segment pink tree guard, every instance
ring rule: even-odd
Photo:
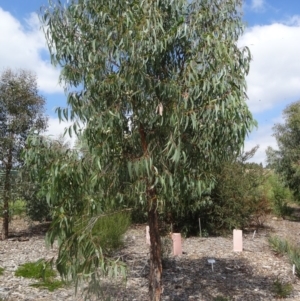
[[[236,252],[242,252],[243,250],[242,234],[242,230],[238,230],[234,229],[233,232],[233,251]]]
[[[174,233],[172,234],[173,246],[173,254],[174,256],[178,256],[182,255],[182,247],[181,234],[179,233]]]

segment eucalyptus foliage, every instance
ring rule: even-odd
[[[41,147],[40,152],[46,156],[41,160],[39,159],[34,166],[26,165],[21,169],[22,193],[22,197],[26,202],[26,213],[29,218],[34,221],[40,221],[51,220],[51,205],[46,201],[47,188],[50,184],[44,179],[50,175],[47,171],[49,169],[49,164],[53,164],[58,160],[65,157],[64,154],[70,147],[69,143],[65,141],[64,137],[58,137],[58,139],[38,135],[36,138],[39,142]]]
[[[31,169],[30,176],[39,185],[38,198],[45,198],[51,215],[52,223],[47,235],[47,241],[52,245],[57,238],[59,246],[59,252],[56,266],[62,277],[66,280],[74,280],[76,285],[83,279],[91,281],[91,286],[87,289],[92,290],[94,284],[97,284],[98,277],[107,276],[113,276],[120,273],[125,275],[125,265],[117,263],[109,254],[115,246],[119,244],[120,237],[128,226],[128,217],[121,216],[121,212],[116,212],[115,208],[103,198],[103,192],[99,183],[99,168],[94,166],[96,161],[90,156],[83,156],[82,152],[76,150],[66,149],[62,142],[38,135],[33,135],[27,139],[27,147],[23,154],[27,169]],[[119,213],[121,218],[126,224],[120,229],[114,229],[121,224],[115,221]],[[107,220],[109,215],[115,217],[111,221],[113,225]],[[108,238],[109,229],[115,238]],[[103,230],[102,225],[107,228]]]
[[[38,93],[36,76],[29,71],[24,70],[14,71],[7,69],[0,74],[0,171],[2,175],[0,173],[0,200],[3,206],[0,214],[3,218],[3,222],[2,239],[8,238],[9,206],[9,201],[11,201],[13,184],[15,181],[15,176],[13,176],[13,171],[17,171],[22,164],[21,156],[21,151],[25,146],[25,142],[27,137],[32,130],[38,133],[46,129],[47,123],[47,119],[43,114],[45,99]]]
[[[61,67],[61,80],[68,93],[68,107],[58,109],[59,119],[71,119],[75,124],[68,130],[77,132],[80,124],[84,125],[86,139],[95,164],[98,169],[84,188],[94,190],[96,182],[100,188],[98,202],[139,205],[148,212],[151,239],[149,292],[151,300],[160,300],[161,286],[161,250],[156,215],[170,205],[185,208],[193,205],[212,184],[212,170],[230,154],[239,152],[246,136],[254,122],[246,104],[246,76],[249,70],[250,54],[247,47],[239,48],[237,42],[243,30],[240,0],[197,0],[193,1],[179,0],[131,0],[125,1],[105,0],[71,0],[65,6],[59,1],[50,1],[48,8],[43,11],[41,17],[51,55],[52,63]],[[56,193],[52,189],[48,200],[62,199],[61,193],[67,188],[60,186]],[[59,166],[55,177],[62,178],[61,172],[71,174],[72,166]],[[67,228],[60,227],[58,231],[65,240],[69,239]],[[56,209],[62,210],[73,200],[65,198]],[[67,216],[64,223],[72,224],[73,216]],[[84,204],[86,210],[93,205],[88,200]],[[60,223],[58,213],[55,222]],[[88,239],[86,234],[82,233],[83,239]]]
[[[287,106],[283,112],[284,122],[275,124],[273,128],[275,138],[278,146],[278,150],[275,150],[270,147],[266,150],[268,166],[272,168],[280,175],[287,185],[293,192],[296,200],[300,201],[300,170],[299,166],[300,154],[300,100]]]

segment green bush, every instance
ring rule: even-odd
[[[35,262],[29,262],[22,265],[16,270],[15,275],[15,276],[27,278],[37,279],[40,281],[39,282],[31,284],[31,286],[39,288],[45,288],[49,290],[50,291],[54,291],[54,290],[59,288],[65,286],[65,282],[55,279],[56,273],[53,269],[52,266],[52,262],[46,261],[43,259],[41,259]]]
[[[31,284],[30,286],[43,289],[47,289],[52,292],[53,291],[60,288],[65,286],[65,283],[63,281],[57,280],[54,280],[50,281],[43,281],[36,283]]]
[[[123,242],[122,240],[122,236],[127,230],[131,223],[130,211],[121,211],[99,217],[92,230],[92,234],[94,238],[101,247],[105,252],[109,252],[121,246]]]
[[[281,281],[277,278],[273,283],[272,290],[276,298],[287,298],[291,293],[293,289],[293,288],[292,284],[288,283],[285,283]]]
[[[26,211],[26,202],[24,200],[20,199],[11,202],[9,206],[10,206],[9,211],[11,216],[20,215],[24,214]]]
[[[283,240],[281,239],[277,236],[270,236],[268,240],[270,245],[275,252],[282,254],[288,253],[291,247],[290,246],[287,240]]]
[[[273,250],[278,253],[287,255],[291,263],[295,265],[295,270],[298,277],[300,276],[300,248],[297,247],[292,245],[286,240],[280,238],[276,236],[273,236],[269,238],[269,243]]]
[[[55,272],[51,267],[51,265],[44,260],[42,259],[43,260],[39,260],[36,262],[29,262],[22,265],[16,270],[15,275],[15,276],[27,278],[42,279],[53,277],[57,274]]]
[[[234,162],[225,163],[222,167],[216,174],[216,184],[211,193],[212,204],[206,214],[206,219],[208,224],[209,232],[213,232],[217,234],[221,234],[225,232],[230,231],[235,228],[242,229],[254,222],[257,226],[261,226],[270,210],[270,206],[268,197],[264,187],[264,183],[268,176],[263,167],[257,164],[244,162],[249,156],[246,155]]]
[[[284,187],[283,183],[280,181],[276,175],[273,175],[270,179],[270,183],[272,187],[271,202],[272,206],[272,210],[275,215],[282,217],[291,215],[292,211],[292,210],[288,205],[292,198],[292,194],[290,192],[288,188]]]
[[[4,268],[0,267],[0,276],[3,275],[4,271]]]
[[[26,207],[26,211],[27,215],[31,220],[36,221],[42,222],[43,221],[49,221],[51,220],[50,209],[46,201],[46,198],[40,198],[34,197],[29,200],[27,200]]]
[[[34,221],[38,221],[41,222],[47,220],[51,220],[51,217],[50,208],[43,193],[39,191],[40,188],[38,184],[31,182],[29,180],[23,184],[24,188],[23,197],[26,203],[26,213],[29,218]]]

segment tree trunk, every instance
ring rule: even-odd
[[[8,199],[6,196],[3,201],[3,216],[2,233],[2,240],[4,240],[8,239],[8,235],[9,221],[9,215],[8,210],[9,208],[8,203]],[[6,194],[6,191],[4,191],[4,194]],[[6,189],[5,187],[4,189]]]
[[[151,187],[152,183],[147,182],[147,190],[148,212],[148,218],[150,237],[151,246],[150,247],[150,264],[149,287],[149,301],[160,301],[161,299],[162,288],[161,285],[162,268],[161,255],[161,243],[158,223],[157,202],[157,197],[155,188]],[[146,138],[146,133],[142,123],[140,123],[139,127],[139,131],[141,140],[141,144],[143,151],[144,156],[147,157],[149,156],[148,150],[148,146]]]
[[[5,177],[4,181],[3,200],[3,214],[2,235],[2,240],[4,240],[8,239],[9,229],[9,202],[10,198],[11,182],[10,176],[12,167],[12,150],[10,147],[9,153],[8,160],[6,164],[5,165]]]
[[[161,285],[162,270],[161,253],[161,243],[159,230],[158,223],[158,215],[156,206],[156,202],[152,200],[149,205],[148,218],[150,237],[151,246],[150,247],[150,264],[149,287],[149,301],[160,301],[161,299],[162,288]]]

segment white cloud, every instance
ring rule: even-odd
[[[254,10],[260,10],[264,8],[264,0],[252,0],[251,3],[251,9]]]
[[[293,16],[285,24],[275,23],[270,25],[250,27],[241,38],[239,42],[239,46],[247,46],[250,48],[253,58],[250,69],[249,75],[247,79],[249,100],[248,103],[250,109],[253,113],[262,112],[268,110],[282,102],[295,101],[300,98],[300,65],[299,61],[300,45],[300,16]]]
[[[26,21],[24,26],[8,12],[4,11],[0,6],[0,46],[0,72],[4,69],[8,68],[17,69],[27,69],[37,73],[37,80],[39,88],[42,92],[48,93],[63,92],[63,89],[58,84],[59,71],[52,66],[49,61],[44,60],[42,57],[42,52],[48,52],[44,35],[40,27],[40,23],[37,14],[32,13]]]
[[[64,135],[65,129],[72,125],[72,123],[70,122],[60,122],[58,118],[50,117],[48,121],[48,128],[45,134],[46,135],[48,135],[54,139],[58,139],[60,136]],[[70,142],[71,147],[75,145],[74,144],[76,140],[76,136],[73,134],[71,138],[68,134],[68,132],[65,136],[65,140],[69,142]]]
[[[281,123],[285,122],[284,121],[283,116],[281,113],[280,116],[271,120],[270,123],[260,126],[256,129],[254,129],[245,142],[244,149],[245,151],[249,151],[253,148],[258,145],[259,147],[255,155],[248,161],[251,162],[261,163],[265,166],[267,162],[266,161],[266,150],[269,146],[273,148],[274,149],[278,149],[278,146],[275,137],[271,134],[273,134],[273,129],[274,124]]]
[[[266,153],[265,153],[268,146],[270,146],[275,149],[277,149],[277,145],[276,140],[271,134],[272,134],[272,124],[261,127],[260,126],[257,130],[253,130],[248,139],[246,139],[244,149],[245,151],[249,151],[256,146],[259,145],[259,147],[256,153],[249,161],[250,162],[262,163],[265,167],[266,163]]]

